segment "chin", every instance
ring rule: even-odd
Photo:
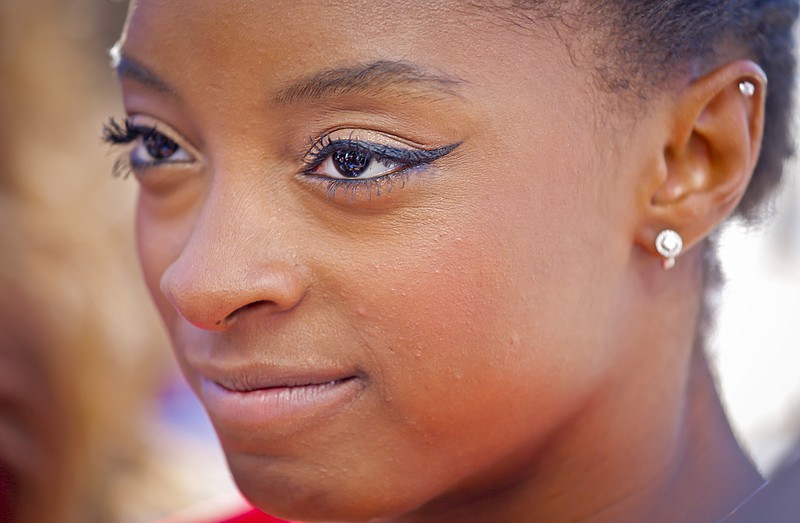
[[[326,521],[347,522],[371,521],[398,515],[412,510],[416,504],[387,491],[379,480],[357,482],[345,471],[336,472],[303,468],[298,464],[294,472],[279,460],[261,457],[228,455],[228,460],[233,477],[240,491],[253,506],[273,516],[293,521],[302,521],[310,523]]]

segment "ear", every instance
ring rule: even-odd
[[[657,171],[655,183],[648,184],[642,196],[645,209],[644,218],[636,234],[636,243],[654,255],[659,256],[655,248],[655,238],[664,229],[673,229],[682,236],[685,250],[702,241],[732,213],[747,188],[758,158],[763,132],[766,91],[766,75],[756,64],[750,61],[738,61],[723,66],[692,82],[667,106],[669,122]],[[756,89],[751,93],[747,92],[747,84],[741,87],[742,82],[748,82]]]

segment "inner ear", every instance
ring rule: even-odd
[[[744,194],[756,165],[763,133],[764,106],[766,98],[766,78],[762,70],[752,61],[738,61],[723,66],[692,82],[677,96],[669,114],[672,124],[663,148],[663,160],[667,172],[663,181],[650,196],[647,216],[638,235],[642,244],[654,251],[651,243],[661,229],[673,229],[680,233],[687,248],[700,242],[731,214]]]

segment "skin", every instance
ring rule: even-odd
[[[513,31],[497,13],[455,2],[332,2],[258,1],[135,0],[119,50],[125,60],[119,69],[127,114],[177,140],[185,161],[133,169],[141,184],[137,222],[139,252],[145,278],[171,336],[185,376],[208,407],[238,486],[257,507],[278,516],[308,521],[447,522],[716,521],[761,481],[729,432],[695,336],[702,295],[704,238],[732,211],[748,184],[761,140],[765,79],[756,65],[743,60],[714,65],[700,78],[682,78],[634,111],[598,89],[584,49],[595,35],[543,24]],[[248,384],[253,374],[283,366],[334,370],[354,376],[350,398],[332,410],[282,422],[230,421],[209,396],[209,379]],[[302,173],[310,137],[332,132],[428,150],[458,143],[450,154],[404,175],[389,191],[341,188],[326,198],[326,180]],[[392,60],[410,62],[438,81],[401,82],[309,100],[286,97],[286,87],[322,71]],[[687,248],[674,269],[664,272],[652,242],[664,227],[681,231]],[[736,85],[745,77],[758,86],[753,98],[742,97]]]

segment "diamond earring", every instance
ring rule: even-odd
[[[738,85],[740,91],[744,96],[748,97],[752,97],[754,94],[756,89],[754,83],[748,80],[742,80]]]
[[[680,255],[683,247],[683,240],[679,233],[669,229],[665,229],[660,232],[657,237],[655,242],[656,250],[665,258],[662,261],[662,267],[666,270],[671,269],[675,264],[675,258]]]

